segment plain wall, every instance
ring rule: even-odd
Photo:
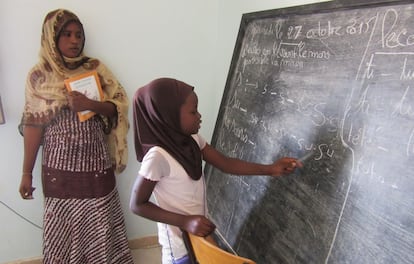
[[[6,121],[0,128],[0,263],[8,261],[41,255],[42,241],[42,221],[43,201],[40,177],[40,151],[34,172],[35,200],[26,201],[21,199],[18,192],[20,180],[23,154],[23,139],[17,131],[24,103],[24,89],[27,72],[38,60],[42,22],[46,13],[57,8],[65,8],[71,10],[79,16],[84,25],[86,36],[85,52],[88,56],[100,58],[112,71],[123,85],[131,99],[137,88],[158,77],[174,77],[195,86],[199,99],[199,110],[204,118],[200,132],[207,140],[211,139],[228,72],[242,14],[251,12],[310,3],[320,1],[292,0],[267,1],[233,0],[214,1],[186,0],[165,1],[159,0],[146,1],[132,0],[115,1],[107,0],[74,0],[70,1],[58,0],[0,0],[0,94]],[[130,191],[140,164],[136,161],[133,146],[132,129],[127,136],[130,143],[128,168],[117,179],[129,239],[156,234],[156,224],[133,214],[128,209]],[[132,110],[130,106],[130,122],[132,123]]]

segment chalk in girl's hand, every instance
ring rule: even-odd
[[[298,161],[303,162],[309,158],[313,155],[313,151],[310,152],[298,159]]]

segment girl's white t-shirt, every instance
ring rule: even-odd
[[[200,179],[196,181],[191,178],[184,169],[167,151],[160,147],[156,146],[150,149],[144,157],[139,171],[139,175],[149,180],[157,181],[153,192],[153,196],[157,205],[166,210],[176,213],[187,215],[207,215],[204,174]],[[159,242],[162,246],[163,264],[168,264],[173,263],[172,258],[179,259],[187,254],[186,248],[182,239],[181,232],[178,227],[169,225],[162,223],[157,223]],[[192,136],[200,147],[200,151],[205,147],[206,142],[200,135],[197,134]]]

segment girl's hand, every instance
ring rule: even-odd
[[[67,98],[69,106],[72,111],[77,112],[88,110],[90,110],[90,102],[91,100],[83,94],[77,91],[72,91],[68,93]]]
[[[298,159],[288,157],[284,157],[272,163],[272,167],[271,172],[272,170],[271,176],[279,176],[289,174],[293,172],[296,168],[300,168],[304,166],[303,165]]]
[[[22,176],[21,183],[20,182],[19,192],[22,198],[25,199],[33,199],[33,192],[35,189],[32,185],[32,175],[28,173],[24,173]]]
[[[188,215],[190,216],[185,216],[185,219],[182,228],[186,231],[195,235],[204,237],[210,234],[214,231],[216,227],[215,224],[205,217],[201,215]]]

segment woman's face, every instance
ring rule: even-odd
[[[75,58],[81,54],[84,42],[84,36],[83,31],[81,27],[78,23],[74,22],[70,22],[61,30],[58,40],[58,48],[63,56],[70,58]]]
[[[201,115],[198,111],[197,109],[198,105],[198,99],[195,93],[193,91],[187,98],[185,102],[181,107],[180,116],[181,128],[184,134],[188,135],[197,134],[200,127],[201,121]]]

